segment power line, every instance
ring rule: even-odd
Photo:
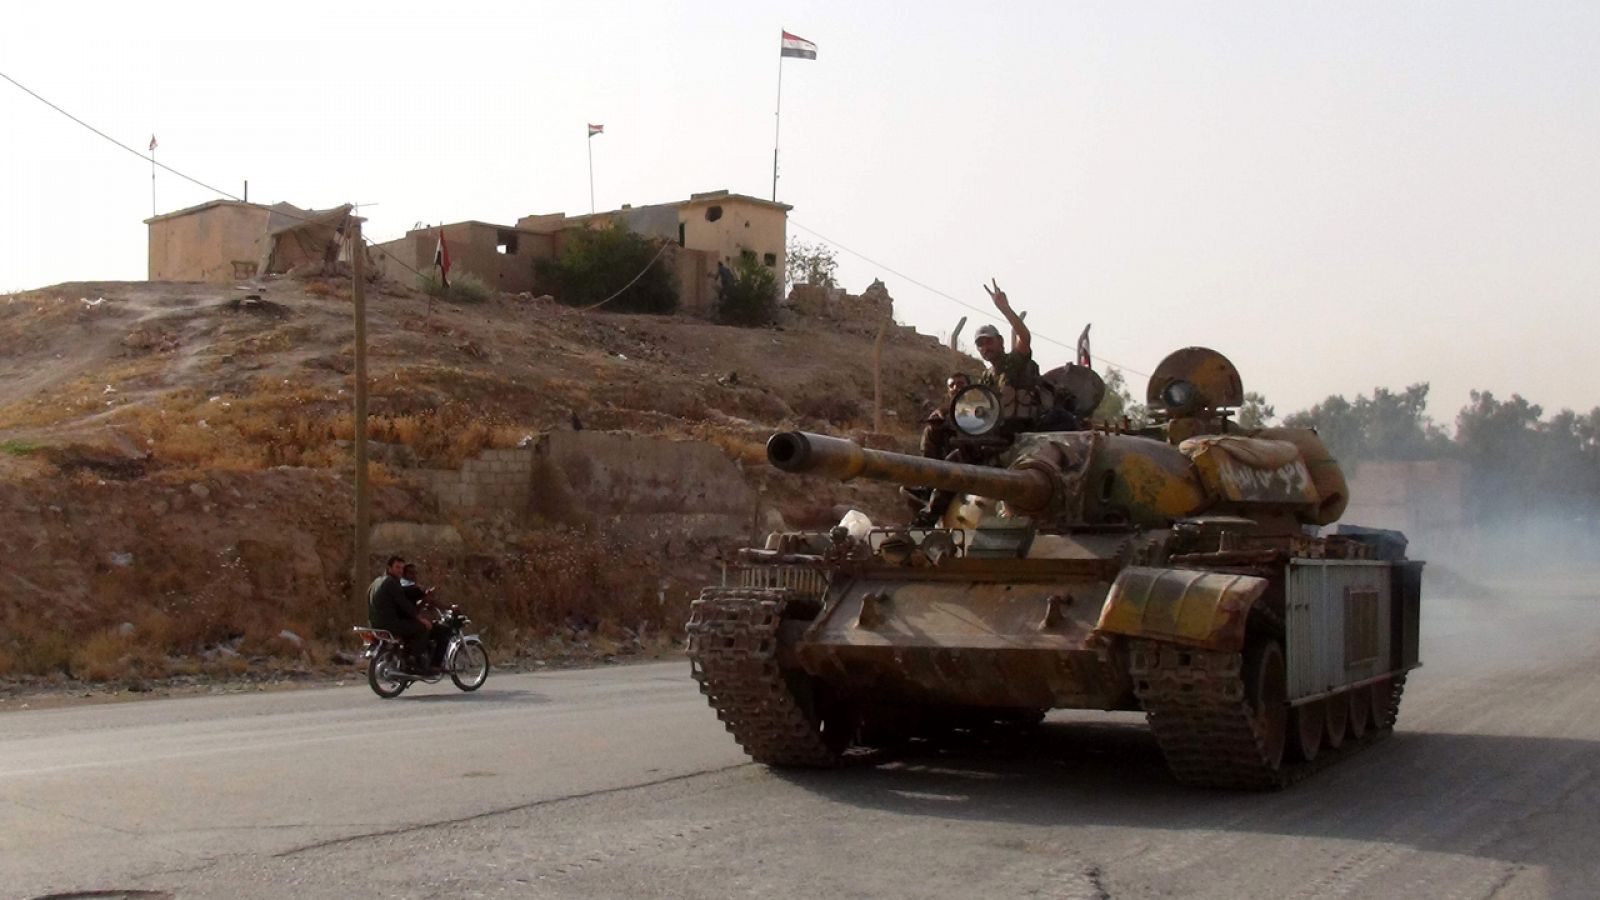
[[[829,244],[916,286],[969,310],[993,319],[999,320],[992,310],[981,308],[896,270],[857,251],[790,218],[789,224]],[[1148,378],[1148,374],[1091,352],[1092,358],[1108,366],[1113,366],[1123,371]],[[1076,345],[1061,341],[1029,328],[1031,336],[1076,352]]]
[[[240,197],[210,185],[156,160],[119,141],[0,71],[0,77],[67,118],[116,146],[135,156],[198,186],[234,201],[245,202]],[[664,243],[656,255],[621,289],[609,297],[582,310],[596,309],[615,299],[635,284],[665,252],[668,244]],[[393,262],[420,279],[426,276],[388,251],[379,251],[384,253],[384,258]],[[307,223],[317,222],[316,218],[299,215],[272,207],[273,211],[288,218]],[[363,234],[362,243],[366,246],[378,251],[378,245]]]
[[[153,156],[142,153],[116,139],[76,116],[1,71],[0,77],[69,119],[116,146],[139,158],[190,182],[232,200],[239,201],[239,197],[201,181],[156,160]]]
[[[240,197],[195,178],[127,145],[73,114],[1,71],[0,77],[58,113],[117,147],[136,157],[198,186],[231,200],[243,202]],[[992,312],[971,304],[898,271],[790,218],[794,226],[836,247],[940,297],[981,315],[996,318]],[[597,303],[582,309],[595,309],[610,302],[637,282],[667,249],[665,243],[653,259],[618,292]],[[1030,335],[1075,352],[1077,345],[1066,343],[1031,329]],[[1103,363],[1144,377],[1148,374],[1095,354],[1090,355]],[[419,278],[424,277],[423,273],[400,260],[392,253],[385,252],[385,257]],[[316,219],[280,210],[274,210],[285,217],[308,223]],[[362,243],[377,250],[377,244],[362,235]]]
[[[195,178],[125,144],[73,114],[1,71],[0,77],[65,117],[119,148],[176,176],[230,200],[245,202],[240,197]],[[287,218],[306,223],[318,222],[316,218],[296,214],[271,206],[274,212]],[[387,251],[383,251],[386,258],[419,278],[426,277],[421,273]],[[378,245],[363,234],[362,243],[376,251]]]

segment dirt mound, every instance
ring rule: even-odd
[[[274,658],[312,666],[335,660],[347,626],[365,615],[350,598],[352,324],[348,285],[286,278],[247,284],[75,283],[0,298],[0,506],[9,523],[0,536],[0,675],[57,671],[98,678],[249,666]],[[428,579],[480,608],[501,639],[520,645],[565,636],[615,653],[680,624],[687,598],[714,573],[727,547],[683,541],[648,547],[635,535],[501,518],[466,519],[442,512],[419,470],[457,467],[489,448],[513,447],[542,432],[580,428],[707,441],[741,462],[742,476],[772,515],[792,525],[825,525],[844,503],[896,515],[894,490],[880,485],[830,485],[778,475],[764,465],[760,446],[772,431],[791,427],[856,435],[872,425],[872,341],[886,302],[858,314],[838,297],[825,315],[787,312],[781,327],[735,329],[690,318],[577,312],[542,298],[503,295],[472,305],[432,304],[421,294],[387,286],[369,296],[370,437],[381,443],[373,470],[379,498],[374,519],[452,527],[462,543],[431,558]],[[951,369],[975,370],[978,363],[906,328],[891,328],[883,351],[887,442],[913,451],[919,418]]]

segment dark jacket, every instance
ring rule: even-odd
[[[376,628],[391,629],[400,623],[415,620],[416,616],[415,607],[407,598],[398,578],[392,575],[384,574],[373,581],[368,591],[369,623]]]

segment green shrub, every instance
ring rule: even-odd
[[[431,296],[444,300],[467,303],[479,303],[487,300],[494,295],[493,289],[477,276],[469,272],[462,272],[452,277],[448,288],[444,287],[436,271],[419,275],[419,289]]]
[[[778,282],[776,272],[757,261],[754,254],[746,251],[736,261],[733,269],[734,277],[731,285],[721,288],[717,306],[718,320],[728,324],[751,326],[769,324],[775,319],[778,299]]]
[[[607,301],[604,308],[612,311],[666,314],[675,311],[678,301],[676,279],[660,243],[646,238],[618,224],[602,229],[575,229],[568,232],[566,242],[559,257],[537,261],[536,272],[541,287],[565,305],[583,307]]]
[[[16,456],[25,456],[36,452],[41,449],[41,445],[23,440],[11,439],[4,441],[0,441],[0,453]]]

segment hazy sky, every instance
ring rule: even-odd
[[[1324,397],[1431,380],[1433,416],[1448,423],[1473,387],[1524,394],[1549,410],[1600,405],[1595,349],[1600,329],[1600,3],[757,3],[676,3],[10,4],[0,36],[0,70],[141,151],[155,132],[160,160],[234,194],[248,177],[252,200],[316,206],[367,202],[368,236],[388,240],[420,221],[511,220],[531,212],[587,211],[586,121],[606,125],[592,145],[599,207],[667,201],[710,188],[769,195],[780,27],[818,43],[818,61],[785,61],[781,199],[792,204],[791,237],[817,231],[880,265],[840,252],[842,280],[854,291],[881,276],[897,299],[900,319],[939,334],[967,311],[881,266],[987,309],[980,283],[995,275],[1036,328],[1041,363],[1063,362],[1084,322],[1093,321],[1095,353],[1142,373],[1177,346],[1203,343],[1224,351],[1283,414]],[[143,278],[150,168],[0,81],[0,290],[67,280]],[[156,188],[162,212],[215,197],[162,172]]]

